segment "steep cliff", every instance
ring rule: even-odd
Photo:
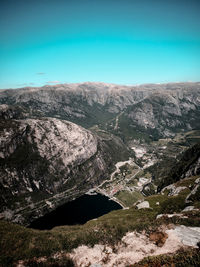
[[[179,160],[169,169],[166,168],[165,173],[162,173],[162,176],[160,175],[156,177],[156,168],[159,168],[159,166],[154,166],[155,182],[158,183],[158,193],[164,187],[180,180],[188,177],[200,175],[200,143],[197,143],[183,153],[182,154]]]
[[[52,118],[30,119],[16,120],[11,117],[16,113],[9,111],[11,110],[8,106],[6,115],[5,105],[3,105],[3,117],[0,121],[0,167],[1,217],[25,224],[38,217],[61,204],[66,202],[84,193],[108,177],[114,166],[115,161],[112,156],[113,152],[116,154],[115,160],[120,160],[129,156],[129,151],[119,139],[114,137],[110,140],[99,136],[73,123]]]

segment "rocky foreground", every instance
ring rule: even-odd
[[[96,266],[109,267],[118,266],[120,267],[129,266],[140,261],[146,257],[167,254],[171,254],[176,252],[181,249],[190,247],[191,248],[199,248],[196,243],[200,242],[200,227],[187,227],[182,225],[180,226],[171,226],[171,229],[161,229],[159,231],[152,233],[148,236],[144,233],[132,232],[127,233],[121,240],[120,244],[113,247],[106,245],[96,245],[92,248],[87,246],[82,245],[75,249],[69,255],[73,260],[77,266]]]
[[[15,266],[31,266],[35,264],[37,266],[76,266],[76,267],[93,266],[103,267],[110,266],[170,266],[173,264],[180,266],[198,266],[199,262],[200,226],[200,206],[199,204],[200,176],[191,176],[163,189],[162,193],[148,197],[128,209],[115,211],[94,220],[89,221],[85,225],[67,226],[63,226],[57,227],[49,231],[41,231],[28,229],[18,225],[0,221],[0,248],[3,253],[0,258],[3,266],[7,266],[6,263],[10,262]]]

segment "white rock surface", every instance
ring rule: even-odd
[[[41,156],[47,158],[48,160],[54,158],[60,158],[63,162],[65,166],[72,164],[77,161],[81,163],[89,158],[94,155],[97,150],[97,142],[96,138],[92,134],[92,133],[73,123],[66,121],[62,121],[57,119],[50,118],[41,120],[34,120],[30,119],[25,121],[34,129],[33,141],[37,144],[38,150]],[[41,139],[43,141],[41,144]]]
[[[163,195],[165,190],[169,190],[170,192],[169,191],[168,196],[176,196],[182,191],[188,188],[184,186],[181,186],[177,187],[173,184],[170,185],[165,187],[161,190],[161,192]]]
[[[181,213],[175,213],[173,214],[161,214],[157,215],[156,219],[157,219],[161,218],[165,216],[166,217],[171,218],[177,216],[175,217],[185,218],[189,218]]]
[[[143,233],[131,232],[127,233],[122,239],[120,244],[116,245],[113,250],[111,247],[97,244],[93,248],[85,246],[79,246],[78,248],[74,249],[70,256],[75,262],[77,266],[82,267],[89,266],[116,267],[122,267],[130,265],[135,263],[141,260],[145,257],[157,255],[170,253],[174,253],[182,247],[188,246],[193,247],[197,247],[197,244],[200,240],[200,227],[195,227],[177,226],[173,229],[166,230],[168,237],[166,241],[162,247],[159,247],[149,240],[148,236]]]
[[[184,212],[185,212],[194,210],[194,206],[188,206],[181,211]]]
[[[132,146],[131,149],[134,150],[135,154],[137,158],[142,158],[145,153],[146,153],[146,149],[145,148],[140,146],[141,147],[136,147]]]
[[[176,226],[174,230],[168,230],[170,231],[174,231],[174,232],[178,237],[184,245],[198,248],[197,243],[200,242],[200,227],[187,227],[183,225],[179,226]]]
[[[196,184],[199,184],[200,182],[200,178],[197,178],[195,181]]]
[[[148,201],[144,201],[136,205],[138,209],[149,208],[150,208],[149,202]]]
[[[193,195],[195,195],[200,185],[199,182],[187,197],[186,196],[185,202],[188,203],[192,201],[188,199]]]

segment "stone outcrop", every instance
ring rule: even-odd
[[[149,202],[148,201],[144,201],[140,203],[135,206],[139,209],[150,208]]]
[[[161,255],[162,254],[173,253],[182,248],[188,247],[192,247],[197,248],[197,244],[200,240],[200,227],[188,227],[181,225],[173,227],[173,229],[169,229],[164,232],[157,232],[151,233],[149,237],[145,233],[130,232],[125,235],[121,240],[117,246],[113,247],[97,244],[93,247],[90,247],[83,245],[75,249],[69,254],[77,266],[97,266],[106,267],[119,266],[121,267],[130,265],[135,263],[141,260],[146,257],[151,256]]]

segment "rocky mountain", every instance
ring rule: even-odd
[[[169,89],[152,91],[151,94],[140,101],[127,107],[118,117],[117,122],[107,128],[111,130],[116,134],[120,135],[124,140],[129,141],[134,137],[138,139],[138,135],[143,137],[143,141],[154,140],[161,138],[173,137],[178,132],[183,132],[187,130],[196,129],[200,128],[200,88],[198,84],[196,88],[188,86],[188,88],[182,87],[178,88],[173,86]]]
[[[66,84],[36,88],[9,89],[0,91],[0,117],[1,131],[0,170],[1,216],[25,224],[29,222],[60,205],[84,193],[109,178],[117,162],[121,161],[122,171],[116,174],[108,189],[102,186],[99,190],[118,199],[125,206],[142,197],[141,193],[147,193],[140,184],[147,188],[152,188],[149,192],[153,193],[160,184],[166,185],[171,178],[166,178],[166,174],[176,163],[180,153],[190,146],[186,137],[181,146],[179,138],[176,142],[176,135],[195,128],[200,129],[200,83],[185,83],[151,84],[136,86],[126,86],[111,84],[89,82],[80,84]],[[131,154],[139,165],[127,165],[126,161]],[[120,183],[120,189],[126,197],[114,188]],[[136,182],[139,186],[129,188],[132,182]],[[137,156],[138,151],[142,152],[142,156]],[[74,123],[84,126],[87,130]],[[136,193],[129,192],[136,189]],[[160,138],[168,140],[163,142]],[[117,193],[114,197],[112,192]]]
[[[51,116],[69,120],[88,127],[98,123],[106,121],[116,115],[119,111],[123,110],[126,106],[139,101],[150,93],[146,90],[134,87],[120,86],[111,84],[97,83],[89,83],[78,84],[65,84],[53,86],[47,86],[36,88],[25,88],[13,90],[4,90],[0,92],[0,104],[20,105],[29,109],[30,115],[34,116],[36,111],[40,112],[42,116]]]
[[[127,86],[111,84],[86,82],[81,84],[61,84],[61,85],[26,88],[11,90],[0,90],[0,104],[5,104],[16,105],[28,109],[29,117],[47,116],[64,119],[77,123],[87,128],[97,124],[102,128],[110,131],[128,141],[131,137],[138,138],[138,133],[143,135],[146,141],[149,137],[153,140],[157,138],[174,136],[175,132],[188,130],[200,127],[199,115],[200,117],[200,83],[179,83],[157,84],[149,84],[137,86]]]
[[[59,205],[85,193],[88,190],[101,182],[108,177],[112,170],[115,162],[128,157],[130,153],[129,151],[119,138],[111,136],[105,133],[103,138],[71,122],[51,118],[29,119],[17,119],[19,115],[20,118],[24,115],[20,113],[20,109],[13,108],[2,104],[1,109],[2,118],[0,120],[0,187],[1,217],[25,224],[40,216]],[[112,154],[116,154],[115,158]]]

